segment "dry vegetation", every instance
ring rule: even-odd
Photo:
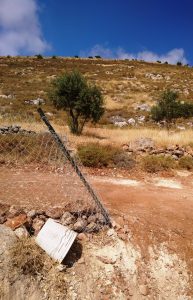
[[[147,122],[134,128],[116,128],[108,122],[111,116],[118,115],[128,118],[142,113],[135,110],[137,104],[145,103],[150,105],[154,104],[159,95],[164,89],[169,88],[176,90],[179,94],[181,99],[191,101],[193,100],[193,68],[186,66],[175,66],[164,64],[124,60],[125,61],[94,59],[63,58],[59,57],[54,59],[50,58],[39,59],[36,57],[0,57],[0,120],[0,125],[13,124],[17,124],[28,130],[32,130],[40,133],[46,129],[40,121],[35,105],[26,104],[24,100],[36,99],[39,97],[45,100],[44,110],[53,124],[57,132],[66,136],[71,148],[76,148],[85,144],[94,143],[102,146],[119,148],[133,140],[142,137],[152,138],[158,146],[162,147],[177,144],[183,146],[192,145],[193,137],[193,133],[192,129],[167,131],[167,130],[156,128]],[[66,116],[64,112],[56,110],[48,100],[47,95],[50,85],[51,80],[65,71],[69,71],[75,69],[77,69],[87,77],[89,81],[95,83],[101,87],[105,98],[106,112],[99,124],[95,128],[91,123],[86,127],[82,136],[73,136],[69,131],[66,120]],[[17,153],[22,154],[23,149],[30,152],[30,147],[34,148],[31,138],[22,138],[22,143],[17,141],[15,137],[11,142],[17,144]],[[1,155],[6,156],[3,151],[7,151],[6,157],[10,149],[9,137],[2,140],[6,147],[1,151]],[[32,156],[36,156],[38,149],[33,149]],[[11,98],[1,97],[1,95],[11,95]]]
[[[0,99],[1,103],[1,113],[18,110],[23,111],[27,111],[33,115],[34,107],[30,107],[24,104],[24,100],[40,97],[47,100],[46,94],[52,79],[66,71],[76,69],[83,73],[90,81],[95,83],[100,86],[106,99],[106,106],[109,111],[118,111],[124,114],[131,115],[133,108],[136,104],[145,102],[152,104],[157,98],[159,94],[163,89],[170,88],[174,89],[179,92],[181,97],[185,100],[193,101],[193,72],[192,68],[185,66],[175,66],[163,64],[132,61],[101,60],[91,59],[58,58],[54,59],[50,58],[39,59],[31,57],[26,58],[16,57],[7,58],[5,57],[0,57],[0,94],[10,94],[15,95],[15,99]],[[46,103],[45,110],[54,113],[56,118],[61,117],[62,113],[57,112],[49,103]],[[153,74],[153,76],[162,75],[157,79],[153,79],[147,74]]]

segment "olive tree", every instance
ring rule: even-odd
[[[89,121],[95,123],[99,121],[104,112],[104,102],[102,94],[100,90],[97,86],[89,84],[82,74],[77,71],[73,71],[65,74],[55,79],[52,83],[52,85],[49,93],[49,97],[57,109],[62,109],[67,113],[69,124],[70,129],[73,134],[79,135],[81,134],[85,124]]]
[[[193,104],[185,102],[181,102],[178,98],[178,94],[175,92],[171,90],[167,90],[165,91],[164,91],[157,103],[157,105],[153,106],[151,110],[151,116],[154,121],[160,121],[165,120],[166,122],[167,128],[169,129],[171,122],[176,120],[178,118],[188,118],[193,116]]]

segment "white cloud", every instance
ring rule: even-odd
[[[161,55],[155,53],[150,51],[144,51],[136,53],[130,53],[126,51],[122,48],[120,47],[116,49],[111,49],[98,44],[97,44],[90,50],[79,53],[83,56],[92,56],[99,55],[102,57],[106,58],[127,59],[133,59],[142,60],[150,62],[154,62],[159,61],[164,62],[166,61],[171,64],[175,64],[179,61],[183,63],[183,64],[187,64],[187,59],[186,59],[184,50],[181,48],[177,49],[173,49],[165,54]]]
[[[42,36],[41,28],[38,17],[38,6],[36,0],[0,0],[0,55],[11,55],[28,54],[43,53],[49,46]]]

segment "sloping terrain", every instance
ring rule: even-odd
[[[65,71],[76,69],[83,73],[89,80],[101,87],[106,100],[107,116],[113,112],[129,118],[136,113],[135,109],[137,105],[142,103],[153,104],[164,89],[171,88],[177,91],[182,99],[192,101],[193,97],[193,68],[186,66],[177,66],[165,64],[140,62],[140,61],[89,59],[63,58],[49,58],[39,59],[32,57],[0,57],[0,92],[1,114],[10,111],[14,112],[17,108],[20,112],[29,111],[33,114],[33,106],[24,103],[25,100],[37,99],[39,97],[46,100],[45,108],[47,112],[53,113],[58,118],[61,114],[56,111],[47,101],[47,92],[51,82],[56,76],[60,75]],[[104,117],[103,122],[106,122]]]

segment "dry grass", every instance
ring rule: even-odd
[[[56,264],[41,248],[37,246],[33,238],[24,239],[18,240],[12,249],[10,253],[13,263],[10,267],[10,272],[15,272],[18,274],[30,276],[32,280],[37,280],[40,282],[40,286],[42,290],[45,294],[50,296],[50,299],[66,299],[66,295],[67,289],[65,271],[61,272],[56,269]]]
[[[169,132],[165,129],[141,128],[122,128],[124,129],[116,128],[87,127],[89,126],[85,127],[82,135],[78,136],[72,135],[69,130],[68,126],[64,125],[60,125],[51,122],[56,131],[61,135],[66,136],[68,141],[75,147],[78,145],[91,142],[94,143],[96,142],[100,144],[107,145],[122,146],[123,144],[127,144],[131,141],[143,137],[152,138],[156,142],[158,146],[179,145],[191,145],[193,141],[193,130],[189,129],[180,131],[171,131]],[[23,121],[19,121],[16,123],[13,119],[11,123],[9,119],[8,124],[15,124],[20,125],[23,129],[36,131],[37,132],[44,132],[48,130],[43,123],[37,122],[34,120],[31,122]],[[0,122],[0,126],[6,122]]]
[[[131,141],[143,137],[152,138],[156,142],[158,146],[179,145],[188,145],[192,143],[193,139],[193,131],[189,129],[189,130],[180,131],[176,132],[170,132],[168,135],[168,131],[163,129],[150,129],[146,128],[142,129],[117,129],[95,128],[86,128],[82,136],[76,137],[70,134],[67,128],[65,130],[67,133],[68,138],[72,143],[76,145],[82,143],[94,142],[98,142],[101,144],[108,144],[118,146],[122,146],[123,144],[127,144]],[[61,128],[57,128],[59,132],[65,132]]]

